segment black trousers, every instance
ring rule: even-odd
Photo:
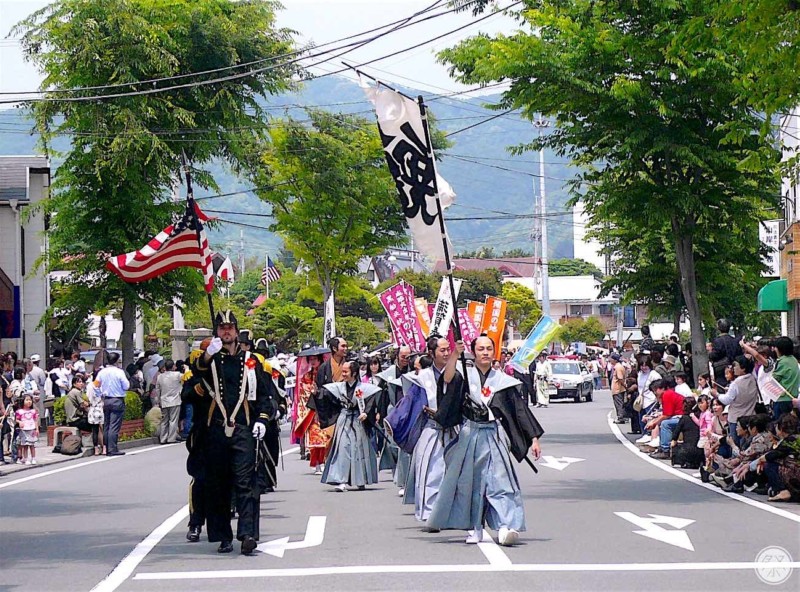
[[[280,428],[277,420],[272,420],[267,423],[264,441],[271,457],[274,462],[276,468],[279,461],[280,451]],[[277,473],[275,473],[274,479],[276,482]]]
[[[205,484],[204,480],[193,477],[190,484],[189,495],[189,527],[203,526],[206,521]]]
[[[237,539],[241,540],[246,536],[251,536],[257,539],[259,535],[260,501],[256,486],[255,449],[256,442],[249,427],[237,424],[231,437],[227,437],[221,424],[213,422],[208,431],[205,449],[205,467],[206,471],[205,492],[207,531],[209,542],[233,541],[230,508],[233,499],[238,514]]]

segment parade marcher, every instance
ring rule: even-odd
[[[377,374],[382,389],[377,401],[378,414],[382,421],[387,415],[395,407],[402,396],[402,385],[398,379],[404,374],[411,370],[410,364],[411,350],[409,346],[405,345],[399,348],[395,362],[385,370]],[[380,457],[379,470],[392,470],[395,474],[398,470],[398,462],[400,454],[405,458],[401,461],[405,466],[399,470],[402,474],[401,489],[404,484],[410,461],[410,457],[406,452],[401,453],[396,445],[387,439],[384,439]]]
[[[546,408],[549,404],[549,389],[552,378],[552,367],[547,358],[547,352],[541,352],[538,358],[535,371],[536,381],[536,392],[537,408]]]
[[[205,494],[206,464],[204,454],[204,448],[206,444],[208,427],[206,420],[211,401],[210,388],[202,379],[192,373],[183,383],[181,393],[182,402],[192,406],[198,420],[192,423],[185,444],[188,452],[186,464],[187,472],[191,478],[189,490],[189,520],[186,538],[189,542],[198,542],[202,532],[202,528],[206,521],[206,501]],[[206,339],[201,344],[200,349],[191,352],[189,358],[189,366],[193,366],[208,346],[210,339]]]
[[[233,549],[230,511],[232,492],[238,517],[236,538],[241,541],[241,553],[250,554],[255,550],[259,536],[260,507],[258,486],[256,481],[257,443],[265,437],[267,422],[277,414],[273,384],[254,355],[239,348],[237,320],[229,310],[217,314],[215,321],[216,335],[209,344],[204,354],[197,359],[193,373],[210,385],[213,397],[207,417],[207,439],[204,449],[206,476],[205,500],[208,537],[210,542],[220,542],[218,553],[230,553]]]
[[[265,446],[263,451],[270,456],[266,466],[275,467],[280,454],[280,428],[279,419],[286,415],[287,406],[282,391],[278,386],[275,375],[275,371],[267,360],[260,353],[253,351],[254,346],[252,330],[242,330],[239,334],[239,340],[240,348],[246,352],[251,352],[261,364],[266,376],[271,378],[276,388],[276,401],[278,408],[278,415],[270,419],[266,425],[267,431],[263,441]],[[262,484],[263,491],[273,491],[277,483],[277,474],[274,470],[265,474],[262,470],[262,477],[267,478]]]
[[[464,351],[463,341],[456,342],[456,353],[450,357],[440,386],[438,410],[435,416],[444,427],[461,426],[455,441],[445,450],[445,472],[436,502],[428,520],[428,526],[437,529],[461,529],[470,531],[465,542],[472,544],[481,543],[484,523],[497,532],[499,544],[509,546],[517,544],[520,532],[526,529],[523,502],[519,482],[513,466],[511,455],[521,462],[529,450],[535,460],[542,456],[538,439],[545,433],[520,394],[522,382],[492,368],[494,342],[484,334],[470,344],[476,365],[468,369],[468,386],[457,370],[457,360]]]
[[[363,383],[358,380],[359,364],[355,360],[342,364],[342,381],[328,384],[323,387],[322,397],[327,398],[327,404],[317,409],[320,425],[324,428],[335,424],[336,428],[328,459],[321,478],[322,483],[334,485],[338,491],[345,492],[350,487],[355,486],[362,490],[368,485],[378,482],[377,457],[366,430],[366,426],[375,420],[375,412],[376,395],[380,392],[380,388],[370,383]],[[336,410],[333,414],[327,413]]]
[[[333,416],[339,412],[337,408],[324,409],[328,403],[327,398],[323,396],[322,388],[327,384],[342,381],[342,368],[348,352],[348,344],[342,337],[332,337],[327,343],[332,356],[324,362],[319,368],[316,375],[317,390],[313,397],[308,400],[308,408],[314,410],[319,418],[322,413],[329,417]],[[325,429],[329,444],[334,436],[335,425],[331,425]],[[326,458],[329,451],[329,447],[326,451]]]
[[[455,430],[444,430],[434,417],[438,405],[437,396],[437,386],[451,353],[448,339],[431,336],[427,343],[427,349],[433,360],[433,366],[420,370],[418,374],[408,373],[402,376],[404,393],[402,402],[388,418],[387,424],[396,443],[404,450],[412,453],[411,465],[405,486],[403,502],[415,505],[415,516],[418,521],[426,522],[436,499],[444,473],[443,451],[455,435]],[[431,532],[437,531],[426,526],[425,530]]]
[[[310,464],[316,475],[322,475],[322,470],[325,459],[325,453],[328,447],[330,438],[329,434],[321,428],[315,410],[308,407],[309,402],[314,396],[318,389],[316,382],[317,371],[324,361],[322,355],[317,354],[308,357],[309,370],[299,379],[296,391],[296,419],[293,434],[295,438],[303,443],[305,448],[309,453]]]

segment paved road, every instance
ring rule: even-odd
[[[782,570],[765,568],[756,573],[754,561],[763,549],[783,547],[795,561],[800,560],[800,521],[795,514],[777,515],[690,483],[647,462],[621,445],[608,426],[607,416],[611,407],[608,393],[599,393],[593,404],[556,403],[536,413],[546,430],[542,453],[558,460],[539,464],[538,476],[523,464],[519,469],[525,499],[528,528],[519,547],[505,549],[488,542],[477,547],[463,544],[463,532],[422,533],[409,506],[402,506],[387,472],[380,483],[362,492],[337,493],[320,483],[294,451],[285,455],[286,470],[279,474],[279,491],[262,498],[262,543],[287,536],[294,543],[304,540],[311,516],[325,516],[324,538],[318,547],[287,549],[282,557],[264,553],[249,558],[236,554],[219,557],[210,543],[185,543],[185,451],[180,445],[145,449],[117,458],[73,462],[54,471],[36,470],[0,480],[0,510],[3,524],[0,563],[3,590],[122,590],[132,592],[156,590],[305,590],[316,585],[336,590],[482,590],[486,589],[619,590],[718,589],[731,590],[798,590],[800,569],[776,586],[761,580],[781,580]],[[322,531],[316,518],[309,534]],[[584,460],[567,464],[564,458]]]

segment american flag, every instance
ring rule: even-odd
[[[267,257],[267,263],[262,271],[261,280],[261,284],[266,286],[268,282],[272,282],[278,280],[281,276],[279,269],[275,265],[271,258]]]
[[[178,221],[166,228],[139,250],[112,257],[106,264],[107,268],[126,282],[133,283],[149,280],[180,267],[194,267],[200,269],[203,273],[206,292],[210,293],[213,289],[214,281],[211,250],[202,223],[210,220],[190,198],[187,204],[186,211]]]

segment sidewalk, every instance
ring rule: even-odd
[[[8,452],[4,458],[8,464],[4,465],[0,464],[0,477],[27,470],[50,466],[94,456],[92,449],[85,450],[80,454],[72,456],[52,452],[53,447],[47,445],[45,437],[40,439],[35,448],[36,465],[12,464]],[[159,443],[156,437],[137,440],[132,440],[119,443],[119,449],[124,450],[157,444]]]

